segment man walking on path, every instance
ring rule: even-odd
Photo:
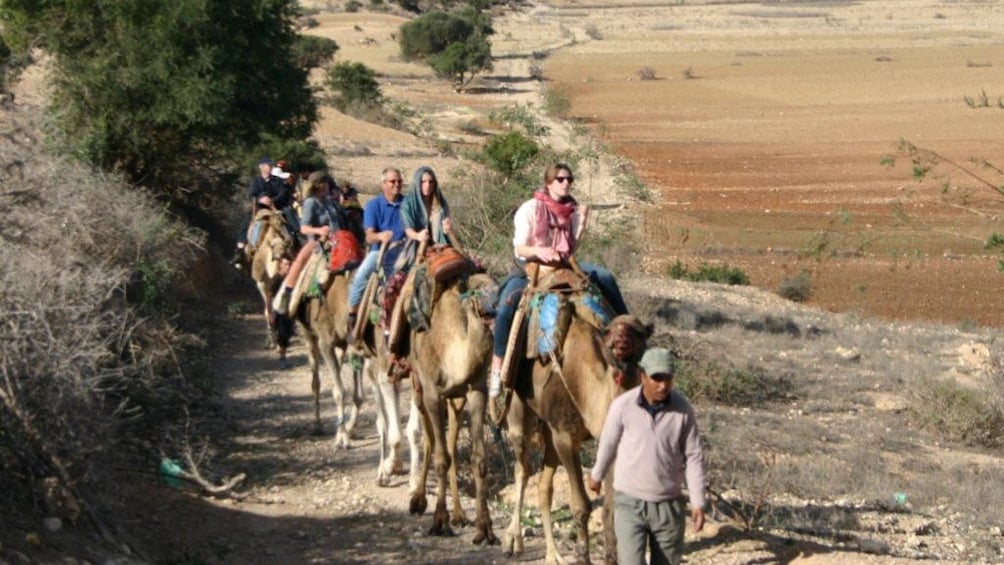
[[[641,361],[641,385],[626,392],[614,400],[607,415],[598,445],[596,461],[588,479],[590,489],[599,494],[603,478],[616,457],[613,488],[615,489],[614,519],[618,558],[620,565],[644,564],[646,547],[651,551],[651,565],[678,564],[682,559],[685,522],[684,514],[685,502],[682,491],[685,476],[689,494],[694,532],[701,531],[704,523],[706,472],[701,442],[694,409],[683,395],[672,390],[675,362],[673,353],[667,349],[653,348],[646,352]]]

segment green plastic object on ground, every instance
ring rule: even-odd
[[[159,471],[160,475],[164,482],[170,486],[178,488],[182,486],[182,482],[180,479],[183,473],[181,466],[174,460],[167,458],[163,458],[160,464]]]

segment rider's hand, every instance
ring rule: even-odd
[[[443,231],[449,233],[453,232],[452,231],[452,219],[448,217],[443,219],[442,223]]]
[[[390,242],[393,236],[393,232],[388,230],[389,231],[383,231],[378,233],[377,237],[380,242],[385,243]]]
[[[558,260],[560,257],[557,251],[552,248],[548,247],[536,247],[535,255],[543,262],[548,263]]]
[[[597,481],[590,476],[588,478],[588,488],[597,494],[600,494],[601,492],[602,483],[599,481]]]
[[[428,229],[424,229],[416,233],[417,241],[422,242],[427,242],[430,238]]]
[[[330,226],[326,225],[325,225],[318,228],[320,231],[319,235],[321,239],[327,239],[330,234],[331,230]]]

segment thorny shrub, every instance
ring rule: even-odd
[[[29,111],[12,107],[0,138],[0,206],[4,220],[0,227],[0,307],[4,322],[0,328],[0,455],[5,472],[0,475],[0,493],[20,493],[17,501],[5,494],[0,501],[25,504],[43,477],[54,477],[67,488],[82,491],[83,482],[108,476],[101,467],[119,451],[123,439],[158,421],[185,391],[175,357],[187,338],[177,333],[155,307],[163,306],[169,279],[189,262],[203,235],[183,230],[152,199],[115,179],[45,152]],[[5,512],[0,521],[24,519],[29,514]],[[127,294],[141,297],[144,307],[129,305]]]

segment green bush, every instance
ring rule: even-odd
[[[805,302],[811,295],[812,284],[811,277],[808,271],[802,270],[795,276],[782,279],[777,290],[777,294],[789,300],[796,302]]]
[[[543,103],[542,107],[545,112],[552,117],[561,118],[567,117],[571,109],[571,98],[566,88],[562,86],[557,87],[548,87],[542,90]]]
[[[335,54],[339,48],[338,44],[333,40],[316,36],[300,34],[297,37],[293,45],[292,54],[294,64],[300,68],[309,69],[320,67],[326,64]]]
[[[674,386],[694,402],[709,401],[734,406],[756,406],[766,402],[783,399],[790,395],[793,389],[792,383],[784,378],[771,376],[757,368],[748,368],[744,369],[712,363],[699,363],[692,360],[684,360],[678,364],[677,372],[674,378]]]
[[[376,72],[362,63],[356,62],[341,62],[328,69],[327,86],[339,94],[335,99],[335,107],[344,112],[352,105],[360,105],[366,107],[378,106],[384,98],[376,79]]]
[[[521,128],[526,135],[532,137],[540,137],[548,134],[549,128],[541,123],[537,118],[531,104],[522,105],[518,104],[504,107],[502,110],[492,110],[488,116],[490,123],[511,130]]]
[[[712,265],[705,263],[701,263],[696,271],[692,271],[678,260],[668,268],[668,273],[671,278],[696,282],[711,282],[730,285],[749,285],[749,276],[739,268],[726,265]]]
[[[499,173],[507,180],[512,179],[518,171],[522,170],[528,166],[540,152],[540,147],[534,140],[517,131],[512,131],[505,134],[498,134],[490,137],[479,155],[479,160],[491,169]]]
[[[967,445],[993,448],[1001,446],[1004,441],[1004,407],[999,393],[988,394],[982,391],[960,387],[955,381],[931,379],[924,382],[915,389],[915,399],[913,407],[913,413],[916,420],[926,427],[947,437],[963,442]]]
[[[990,249],[1000,249],[1004,248],[1004,235],[995,232],[990,235],[985,244],[985,248]]]

